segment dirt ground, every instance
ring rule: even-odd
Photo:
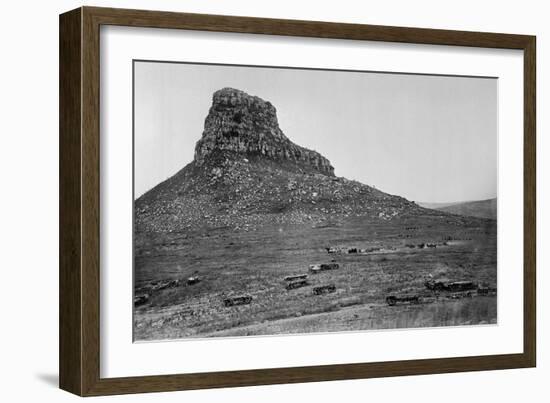
[[[382,220],[357,217],[308,225],[265,226],[248,231],[225,228],[208,228],[186,233],[137,233],[135,239],[135,295],[149,293],[149,300],[134,309],[134,337],[135,341],[199,337],[273,334],[468,325],[497,323],[496,296],[475,296],[467,298],[445,295],[436,296],[423,285],[426,280],[459,281],[465,280],[497,288],[497,261],[496,220],[451,216],[415,215]],[[384,302],[387,295],[420,295],[421,303],[389,306]],[[308,274],[308,286],[286,290],[284,276]],[[341,268],[314,274],[307,272],[310,264],[337,262]],[[222,302],[226,297],[248,295],[252,297],[251,304],[228,307]],[[179,280],[180,284],[157,291],[144,291],[156,280]],[[313,287],[333,284],[337,291],[324,295],[314,295]],[[325,247],[364,249],[363,253],[328,253]],[[186,285],[185,279],[197,275],[201,280],[198,284]]]

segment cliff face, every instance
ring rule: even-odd
[[[242,91],[230,88],[224,88],[214,93],[212,106],[206,119],[202,138],[197,142],[195,150],[195,164],[200,167],[214,151],[226,151],[253,156],[262,156],[280,162],[289,161],[299,166],[317,171],[328,176],[334,176],[334,170],[329,161],[317,152],[296,145],[286,137],[279,127],[275,107],[270,103]]]

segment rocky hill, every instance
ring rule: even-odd
[[[149,191],[135,201],[135,231],[140,232],[164,232],[181,231],[192,228],[211,227],[250,230],[267,223],[314,223],[353,216],[367,216],[379,219],[389,220],[398,216],[431,212],[401,197],[387,194],[364,184],[335,176],[330,161],[318,153],[295,144],[286,137],[279,127],[275,107],[268,102],[235,89],[225,88],[214,93],[212,105],[206,119],[202,137],[196,144],[194,160],[173,176]]]

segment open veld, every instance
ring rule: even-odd
[[[293,143],[279,128],[275,106],[261,99],[229,87],[215,92],[200,140],[196,143],[194,159],[175,174],[136,199],[134,205],[134,340],[155,340],[194,337],[252,335],[481,324],[496,323],[496,302],[497,263],[496,220],[455,215],[422,207],[400,196],[388,194],[357,181],[335,176],[333,164],[321,154]]]
[[[254,335],[468,325],[497,323],[497,297],[493,294],[436,292],[425,287],[426,280],[469,281],[495,289],[497,281],[496,220],[447,215],[433,215],[431,210],[425,210],[426,214],[404,215],[385,220],[365,217],[349,217],[308,224],[272,224],[244,229],[204,227],[184,232],[135,233],[135,296],[147,293],[147,299],[137,304],[134,313],[134,339],[138,341],[198,337]],[[306,283],[295,289],[287,289],[285,276],[307,274]],[[389,295],[419,297],[413,302],[390,306],[385,302]],[[311,264],[338,263],[338,269],[312,273],[308,271]],[[248,304],[228,306],[223,301],[234,296],[251,296]],[[334,284],[333,292],[314,294],[314,287]],[[152,284],[171,284],[154,290]],[[188,284],[188,278],[198,278],[199,282]]]

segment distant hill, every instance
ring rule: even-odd
[[[459,215],[484,218],[497,219],[497,198],[484,200],[449,203],[425,203],[419,202],[418,204],[423,207]]]

